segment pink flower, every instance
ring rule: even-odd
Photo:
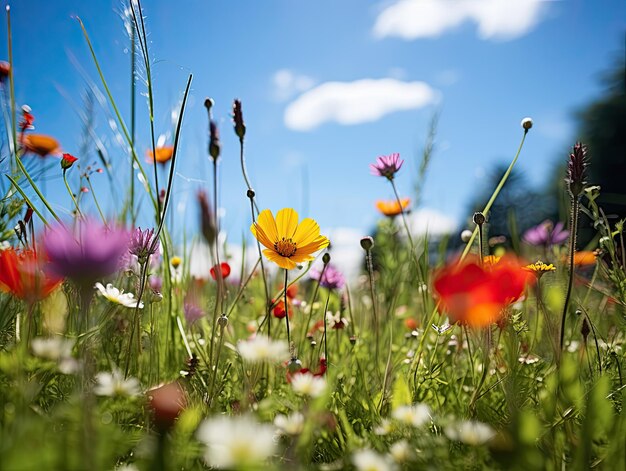
[[[400,159],[400,153],[394,153],[387,156],[379,156],[375,164],[370,164],[370,169],[372,174],[376,176],[381,176],[385,177],[391,181],[394,177],[395,173],[399,171],[401,167],[405,160]]]

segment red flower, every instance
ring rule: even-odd
[[[515,258],[506,257],[494,265],[484,266],[476,259],[469,259],[460,263],[456,262],[446,266],[435,274],[433,286],[439,297],[443,311],[447,312],[452,322],[459,322],[475,327],[485,327],[499,320],[505,307],[519,298],[523,293],[525,285],[532,282],[533,278]]]
[[[291,284],[293,285],[288,286],[287,291],[287,297],[292,300],[297,296],[298,290],[298,286],[295,284]]]
[[[12,248],[0,251],[0,290],[8,292],[18,298],[31,303],[41,300],[47,296],[61,283],[62,279],[58,277],[50,276],[46,275],[43,270],[43,261],[33,250],[26,250],[19,252]]]
[[[231,268],[228,263],[224,262],[223,261],[220,265],[222,279],[223,279],[227,278],[230,274],[231,272]],[[216,280],[217,278],[217,265],[210,269],[210,273],[213,279]]]
[[[278,301],[272,299],[272,305],[274,305],[273,312],[274,317],[281,319],[285,317],[286,313],[284,301],[282,299]],[[293,309],[290,301],[288,297],[289,313],[290,320],[293,316]]]
[[[79,159],[68,153],[64,153],[61,160],[61,166],[63,170],[68,170],[71,166]]]

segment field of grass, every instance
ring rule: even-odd
[[[489,214],[532,132],[532,119],[522,120],[519,148],[483,210],[473,215],[471,229],[437,241],[411,233],[395,175],[406,170],[397,154],[372,159],[371,173],[390,184],[396,200],[379,204],[381,216],[374,235],[362,238],[361,275],[349,280],[333,265],[334,248],[314,220],[287,207],[273,212],[259,206],[244,164],[246,129],[241,102],[233,102],[232,129],[241,144],[241,169],[247,186],[255,257],[232,267],[221,238],[216,195],[220,137],[207,102],[208,149],[214,167],[213,185],[197,197],[201,234],[186,234],[187,241],[199,236],[210,249],[211,278],[199,279],[190,274],[191,258],[199,255],[172,237],[168,220],[182,122],[192,75],[187,83],[172,147],[157,147],[152,129],[152,164],[144,162],[102,74],[87,31],[83,28],[109,106],[129,149],[128,164],[147,183],[141,188],[129,183],[125,204],[114,217],[84,211],[86,197],[95,198],[89,177],[100,169],[82,166],[81,155],[59,154],[54,138],[33,133],[31,111],[15,103],[11,62],[0,64],[6,143],[2,164],[6,191],[0,202],[0,469],[124,470],[255,469],[387,470],[406,469],[626,469],[626,417],[623,375],[626,308],[624,221],[610,222],[596,202],[600,189],[587,180],[587,168],[595,162],[583,144],[576,143],[563,167],[570,210],[561,223],[536,221],[536,228],[504,240],[489,239]],[[25,166],[21,157],[35,154],[65,184],[68,218],[60,217],[49,202],[37,166]],[[140,3],[133,12],[138,61],[146,68],[149,107],[153,97],[148,46]],[[583,250],[576,238],[581,217],[590,219],[596,232]],[[80,171],[80,187],[72,189],[66,176]],[[139,209],[150,227],[135,227]]]

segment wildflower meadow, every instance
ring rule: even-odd
[[[85,126],[84,139],[93,146],[89,154],[39,131],[38,112],[18,100],[22,77],[15,71],[13,41],[28,31],[11,28],[11,9],[7,7],[8,57],[0,66],[2,121],[0,224],[0,470],[293,470],[306,469],[375,471],[435,469],[626,469],[625,347],[626,285],[625,221],[606,211],[591,171],[600,160],[589,145],[575,140],[561,149],[558,164],[560,212],[518,226],[514,214],[495,210],[512,183],[526,146],[539,126],[522,108],[511,127],[519,145],[498,150],[509,160],[476,211],[468,213],[462,227],[445,235],[414,231],[411,214],[420,202],[402,177],[413,170],[405,153],[373,151],[352,173],[366,174],[372,186],[362,191],[376,194],[376,225],[355,240],[357,273],[346,273],[340,265],[341,248],[318,222],[324,213],[337,209],[318,205],[306,212],[289,196],[282,205],[268,208],[249,165],[261,158],[259,150],[250,151],[257,130],[246,121],[246,110],[256,107],[254,100],[219,103],[208,97],[201,102],[204,119],[187,122],[195,71],[186,71],[169,134],[161,140],[153,102],[167,92],[155,86],[153,57],[149,1],[124,3],[127,30],[132,70],[125,71],[136,104],[109,85],[110,75],[101,67],[102,53],[88,24],[75,17],[71,22],[89,54],[88,70],[119,143],[117,152],[105,145],[94,128]],[[194,225],[177,216],[181,140],[189,127],[203,137],[199,148],[210,169],[187,199]],[[241,240],[223,230],[231,216],[221,210],[224,185],[235,187],[247,210],[237,220],[246,230]],[[435,155],[428,144],[419,159],[420,179]],[[135,138],[136,121],[150,129],[146,141]],[[270,151],[263,152],[263,166],[278,166]],[[221,168],[233,168],[237,176],[225,182]],[[208,267],[203,277],[191,267],[201,261]],[[509,227],[506,237],[493,230],[499,222]],[[435,140],[437,116],[427,136]],[[270,184],[281,195],[281,180]]]

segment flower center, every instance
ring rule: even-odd
[[[291,238],[288,239],[284,237],[283,238],[274,243],[274,250],[279,254],[284,257],[290,257],[294,255],[297,249],[296,245]]]

